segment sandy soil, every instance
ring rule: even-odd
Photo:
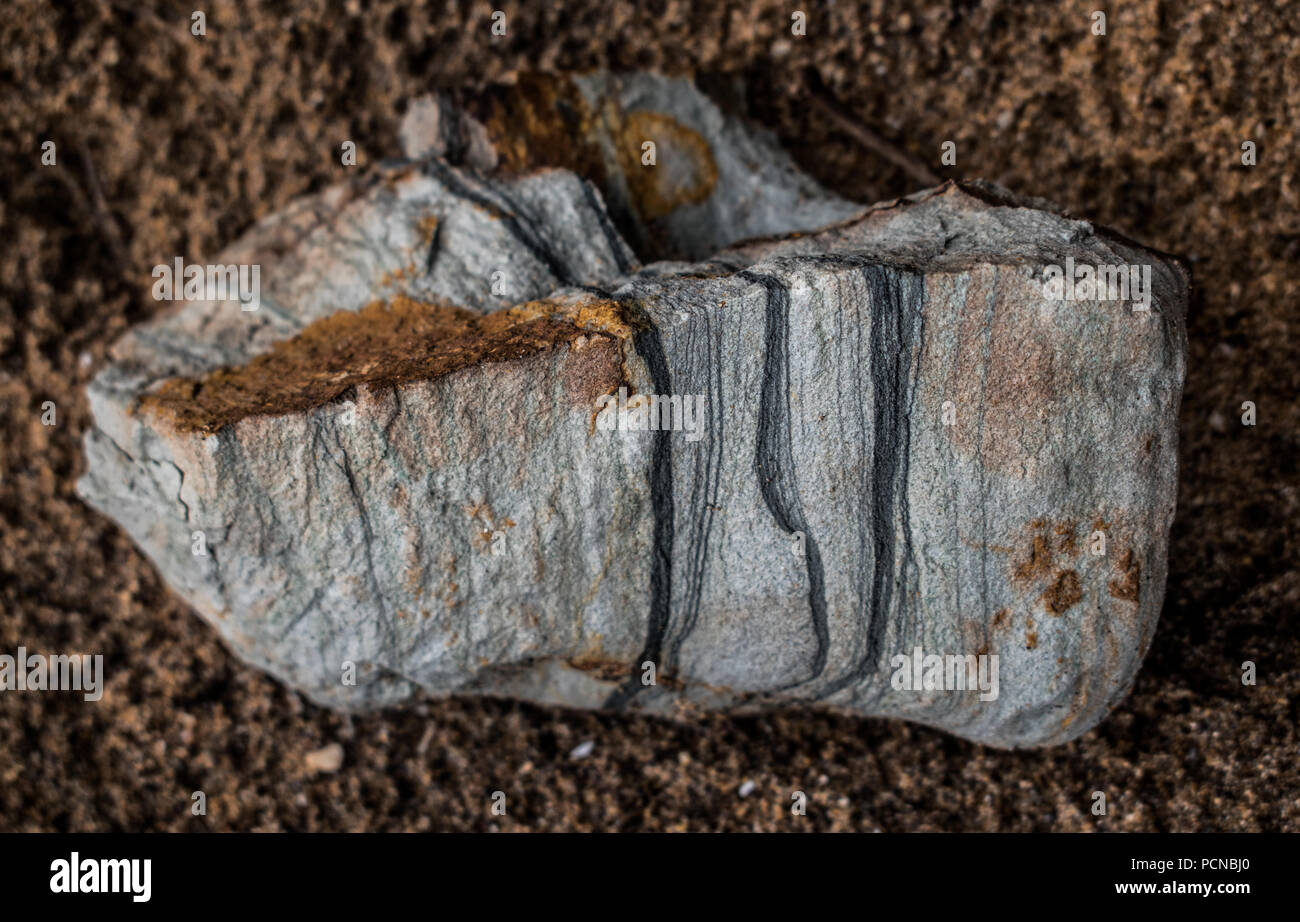
[[[104,653],[109,686],[97,705],[68,694],[0,693],[0,830],[678,830],[1300,830],[1300,565],[1295,333],[1300,231],[1293,153],[1300,148],[1300,34],[1296,14],[1265,4],[1139,0],[1112,5],[1104,38],[1090,33],[1092,2],[807,3],[808,36],[790,36],[790,3],[603,0],[495,5],[508,13],[508,37],[490,38],[490,4],[474,4],[207,2],[207,37],[189,35],[189,3],[6,1],[0,21],[0,649]],[[355,722],[311,706],[229,656],[209,629],[173,597],[119,529],[81,505],[73,491],[88,414],[83,388],[114,336],[160,307],[149,297],[150,267],[178,255],[201,262],[259,217],[341,176],[340,141],[356,140],[364,162],[393,153],[404,100],[435,85],[474,87],[526,67],[697,70],[722,94],[746,80],[749,113],[778,132],[808,169],[839,192],[870,202],[914,190],[915,181],[820,118],[809,100],[819,98],[859,119],[943,176],[985,177],[1048,199],[1189,260],[1196,281],[1189,323],[1191,351],[1181,425],[1181,490],[1163,622],[1132,696],[1102,725],[1074,744],[1043,752],[1001,753],[898,723],[799,713],[681,725],[489,702],[426,702]],[[307,755],[335,742],[344,750],[339,771],[316,771]],[[498,788],[509,794],[509,816],[490,817],[487,797]],[[792,789],[809,792],[808,816],[789,815]],[[57,167],[38,165],[43,140],[57,142]],[[957,142],[957,167],[939,165],[942,141]],[[1240,164],[1243,140],[1258,143],[1258,166]],[[1257,403],[1258,426],[1240,425],[1242,401]],[[1092,791],[1107,792],[1109,815],[1091,815]],[[1257,663],[1258,686],[1240,684],[1242,661]],[[207,816],[189,814],[194,790],[207,792]],[[57,403],[57,426],[41,426],[41,404]],[[588,758],[569,757],[585,740],[595,744]]]

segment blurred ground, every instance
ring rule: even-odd
[[[0,651],[103,652],[109,685],[98,705],[71,694],[0,693],[0,830],[771,829],[864,830],[1300,830],[1300,497],[1297,493],[1297,284],[1300,280],[1300,212],[1293,156],[1300,142],[1300,13],[1259,3],[1110,2],[1105,37],[1091,34],[1093,1],[1035,4],[1014,0],[861,4],[567,0],[563,3],[325,3],[5,0],[0,26]],[[487,702],[431,702],[353,722],[311,706],[232,658],[209,629],[170,594],[122,533],[74,496],[88,411],[82,389],[114,337],[161,306],[149,297],[150,267],[178,255],[201,262],[261,216],[340,176],[339,143],[355,139],[365,163],[397,152],[396,127],[406,99],[435,85],[474,87],[518,69],[597,67],[713,71],[748,81],[751,115],[776,130],[809,171],[842,193],[870,202],[914,190],[912,180],[820,119],[808,99],[831,101],[945,176],[987,177],[1188,258],[1196,282],[1189,322],[1191,352],[1182,416],[1181,489],[1163,622],[1131,698],[1076,744],[1044,752],[1000,753],[907,725],[803,713],[678,725]],[[306,754],[337,741],[344,749],[340,771],[314,775]],[[509,794],[509,816],[489,817],[488,795],[498,788]],[[508,37],[490,38],[491,9],[508,13]],[[789,815],[792,789],[809,792],[808,817]],[[190,36],[189,12],[206,8],[207,37]],[[807,11],[808,36],[790,35],[791,9]],[[39,166],[40,143],[57,142],[58,166]],[[956,141],[958,166],[939,166],[942,141]],[[1258,404],[1258,427],[1240,425],[1242,400]],[[203,789],[209,815],[190,816],[190,793]],[[42,401],[58,404],[58,426],[39,424]],[[1243,688],[1239,665],[1255,661],[1260,684]],[[1091,816],[1092,791],[1106,791],[1110,814]],[[1258,143],[1258,166],[1240,165],[1244,139]],[[570,749],[592,740],[592,755],[572,761]]]

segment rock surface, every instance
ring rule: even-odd
[[[94,383],[83,498],[124,526],[165,576],[244,658],[321,703],[353,709],[392,704],[420,689],[675,714],[686,708],[815,703],[914,720],[997,746],[1042,745],[1071,739],[1094,725],[1129,689],[1161,608],[1176,485],[1177,413],[1185,362],[1186,272],[1172,259],[984,184],[949,185],[868,209],[843,202],[797,174],[771,142],[724,115],[682,80],[598,77],[527,83],[472,104],[443,97],[414,105],[402,133],[408,158],[301,202],[255,227],[216,261],[261,264],[261,309],[202,300],[127,333]],[[1126,300],[1054,300],[1045,293],[1046,270],[1069,260],[1078,265],[1150,266],[1149,310]],[[997,694],[900,686],[900,661],[915,652],[997,658]],[[601,411],[619,393],[678,398],[677,429],[632,430],[645,413]],[[701,260],[636,266],[638,252]],[[638,160],[644,140],[657,142],[653,167]]]

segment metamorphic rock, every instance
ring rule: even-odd
[[[476,97],[444,93],[412,102],[401,129],[404,155],[292,204],[256,225],[217,258],[218,265],[261,267],[256,301],[196,297],[123,335],[88,390],[94,416],[80,496],[124,528],[164,576],[241,657],[322,705],[356,710],[393,704],[414,694],[477,694],[681,716],[695,709],[817,705],[914,721],[999,747],[1066,742],[1092,727],[1129,691],[1161,611],[1176,490],[1177,417],[1186,360],[1187,272],[1175,259],[986,183],[951,183],[870,208],[833,196],[799,171],[769,135],[723,112],[688,80],[593,73],[576,77],[529,76]]]

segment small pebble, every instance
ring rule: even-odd
[[[316,773],[332,773],[337,771],[341,768],[343,761],[343,748],[337,741],[307,754],[306,761],[307,768]]]

